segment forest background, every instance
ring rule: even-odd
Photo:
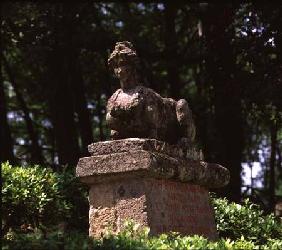
[[[89,2],[80,3],[24,2],[1,2],[1,57],[0,102],[0,161],[23,165],[39,164],[60,172],[64,165],[75,167],[80,156],[88,156],[87,145],[93,142],[109,139],[109,131],[105,123],[105,109],[106,101],[119,86],[118,80],[113,77],[107,66],[107,59],[116,42],[126,40],[133,42],[141,59],[145,85],[165,96],[177,99],[184,98],[188,101],[193,112],[197,130],[198,147],[202,149],[206,161],[222,164],[230,170],[231,178],[230,184],[217,193],[235,201],[240,201],[242,197],[248,196],[268,210],[273,210],[275,203],[282,198],[282,169],[281,165],[282,115],[282,3],[209,4],[205,3],[133,2]],[[251,174],[247,174],[251,182],[246,184],[242,181],[247,168]]]

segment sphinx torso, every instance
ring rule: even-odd
[[[114,139],[121,139],[130,137],[151,138],[166,141],[170,143],[176,143],[181,135],[180,125],[177,119],[176,108],[177,102],[170,98],[163,98],[151,89],[142,86],[138,86],[129,90],[118,89],[110,98],[107,105],[107,121],[109,126],[113,131],[112,135]]]

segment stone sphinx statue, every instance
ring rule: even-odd
[[[229,180],[229,171],[222,166],[205,162],[195,148],[194,142],[195,130],[191,111],[187,102],[183,99],[177,101],[170,98],[164,98],[149,88],[142,86],[139,71],[139,59],[133,46],[129,41],[117,43],[108,61],[110,67],[119,79],[121,87],[108,99],[106,120],[110,128],[113,140],[92,143],[87,147],[91,156],[80,158],[76,170],[76,176],[90,187],[89,194],[89,236],[102,237],[110,227],[115,233],[122,230],[124,221],[131,219],[141,225],[150,227],[150,234],[155,235],[172,231],[187,235],[200,234],[213,240],[218,238],[216,228],[213,209],[210,203],[208,188],[217,188],[225,186]]]
[[[108,60],[108,64],[116,76],[120,81],[121,88],[116,91],[109,99],[107,105],[107,109],[106,120],[108,125],[111,130],[111,135],[113,139],[122,139],[134,137],[155,139],[173,144],[178,144],[182,146],[187,146],[193,143],[195,135],[195,128],[192,116],[192,113],[186,100],[182,99],[177,101],[171,98],[164,98],[149,88],[142,86],[141,80],[139,72],[140,66],[140,62],[132,43],[126,41],[116,43],[115,47]]]

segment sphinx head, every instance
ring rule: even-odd
[[[108,60],[108,64],[110,68],[114,71],[114,73],[119,80],[120,80],[122,90],[123,89],[129,89],[134,87],[138,85],[139,83],[139,73],[138,75],[137,70],[139,67],[139,59],[138,57],[135,49],[131,43],[127,41],[122,41],[124,42],[117,42],[113,51],[110,56]]]

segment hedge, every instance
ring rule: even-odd
[[[135,224],[128,222],[126,230],[115,236],[110,233],[101,240],[90,239],[87,235],[88,221],[88,212],[87,189],[75,177],[73,169],[65,169],[60,173],[56,173],[49,169],[39,166],[30,166],[26,167],[12,166],[8,163],[2,163],[2,217],[3,249],[62,249],[62,246],[66,249],[256,249],[282,249],[282,228],[281,221],[272,214],[264,215],[262,210],[256,205],[247,200],[240,204],[227,202],[228,199],[212,198],[212,203],[215,209],[216,222],[220,240],[216,242],[211,242],[200,236],[181,236],[177,233],[163,234],[158,237],[149,237],[149,229],[141,229]],[[62,229],[62,224],[66,224],[68,226]]]
[[[55,232],[46,236],[42,232],[38,231],[31,234],[22,235],[11,232],[7,234],[2,242],[4,250],[21,250],[25,249],[34,250],[44,250],[50,249],[55,250],[63,249],[74,250],[78,249],[83,250],[118,249],[153,249],[157,250],[174,249],[200,249],[198,250],[215,249],[223,250],[226,249],[246,249],[250,250],[255,249],[266,249],[277,250],[282,249],[282,239],[268,239],[262,246],[242,237],[239,239],[233,240],[220,238],[222,239],[215,242],[208,241],[208,240],[201,236],[196,235],[192,236],[182,236],[176,233],[162,234],[157,237],[149,237],[149,228],[141,228],[136,224],[129,221],[122,232],[116,235],[111,234],[110,232],[101,239],[90,239],[87,235],[79,233],[70,233],[65,235],[60,232]]]
[[[58,225],[67,222],[67,227],[83,230],[87,229],[88,225],[88,211],[87,188],[80,183],[75,177],[73,171],[66,169],[59,174],[54,172],[49,168],[45,168],[37,165],[24,167],[16,166],[12,166],[7,162],[1,164],[2,172],[2,231],[5,233],[10,228],[14,230],[31,230],[38,227],[42,229]]]

